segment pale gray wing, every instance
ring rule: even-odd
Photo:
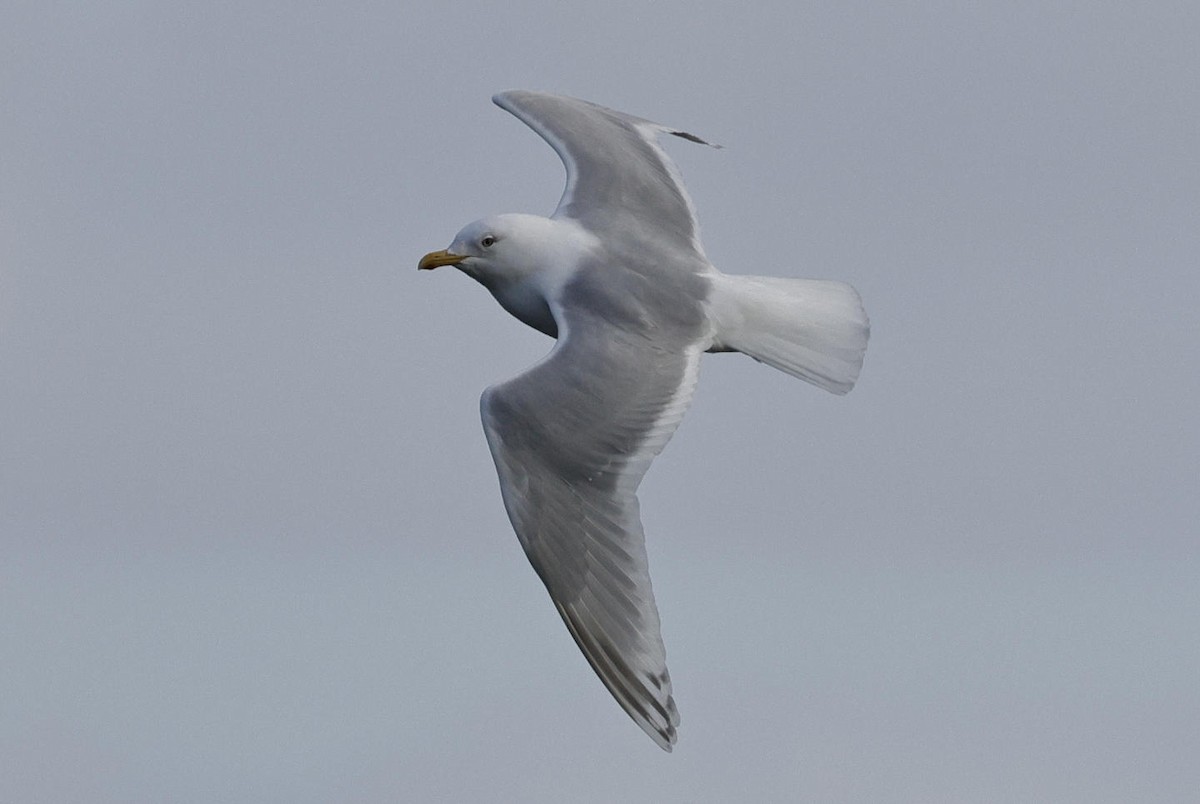
[[[604,684],[632,719],[665,750],[672,750],[679,718],[673,697],[650,579],[636,490],[650,463],[674,432],[691,398],[699,363],[698,346],[664,347],[635,332],[616,327],[584,306],[557,310],[559,338],[551,354],[524,374],[488,389],[480,400],[483,424],[500,479],[503,501],[518,537],[574,639]]]
[[[552,146],[563,161],[568,176],[565,190],[554,216],[574,218],[601,236],[608,230],[619,230],[623,239],[657,243],[667,248],[688,249],[703,258],[695,210],[677,169],[657,142],[658,134],[670,134],[704,144],[710,144],[693,135],[574,98],[527,91],[512,91],[495,95],[492,101],[524,122]]]

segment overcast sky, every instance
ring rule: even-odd
[[[1200,12],[1196,3],[650,3],[640,2],[235,4],[5,2],[0,22],[0,800],[53,802],[680,801],[1013,802],[1191,801],[1200,785],[1200,69]],[[692,411],[641,487],[651,563],[682,726],[675,753],[663,754],[618,708],[579,654],[510,531],[478,417],[479,392],[539,359],[551,342],[507,316],[482,288],[455,272],[416,273],[420,255],[446,246],[464,223],[495,211],[553,211],[564,177],[554,152],[488,98],[510,87],[560,91],[689,130],[726,148],[669,142],[698,208],[708,255],[725,272],[844,279],[860,289],[874,328],[859,387],[840,399],[734,354],[706,357]]]

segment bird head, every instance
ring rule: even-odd
[[[535,216],[515,215],[497,215],[470,223],[461,230],[447,249],[426,254],[419,262],[418,268],[424,271],[451,264],[479,281],[491,280],[517,279],[528,273],[532,267],[529,262],[536,253],[536,225],[530,222]]]
[[[572,269],[582,253],[595,246],[595,239],[575,223],[528,214],[500,214],[470,223],[461,230],[447,249],[426,254],[419,262],[418,269],[431,269],[450,264],[489,287],[518,282],[535,275],[550,277]]]

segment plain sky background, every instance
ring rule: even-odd
[[[1200,9],[1196,3],[403,3],[55,3],[5,2],[0,29],[0,801],[27,802],[707,801],[994,802],[1193,801],[1200,784]],[[415,263],[469,221],[495,211],[553,211],[564,179],[554,152],[488,98],[509,87],[560,91],[690,130],[726,148],[668,143],[689,184],[712,261],[725,271],[849,280],[863,295],[874,329],[859,387],[839,399],[737,355],[706,357],[693,409],[641,488],[649,551],[682,725],[675,754],[663,754],[619,711],[576,649],[510,531],[477,414],[479,392],[540,358],[550,341],[507,316],[481,287],[453,271],[417,274]]]

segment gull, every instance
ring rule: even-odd
[[[577,99],[530,91],[510,91],[493,96],[493,102],[525,123],[555,150],[566,168],[566,188],[553,215],[503,214],[468,223],[446,249],[423,256],[419,269],[452,265],[487,288],[504,309],[525,324],[556,339],[548,355],[523,373],[485,390],[480,401],[483,426],[499,478],[503,503],[523,549],[586,660],[629,717],[667,752],[677,742],[678,719],[648,564],[636,490],[652,461],[670,439],[690,403],[703,352],[739,352],[838,395],[850,391],[859,376],[870,330],[857,291],[837,281],[726,275],[711,265],[701,244],[695,209],[676,168],[657,141],[661,134],[709,145],[694,135]]]

